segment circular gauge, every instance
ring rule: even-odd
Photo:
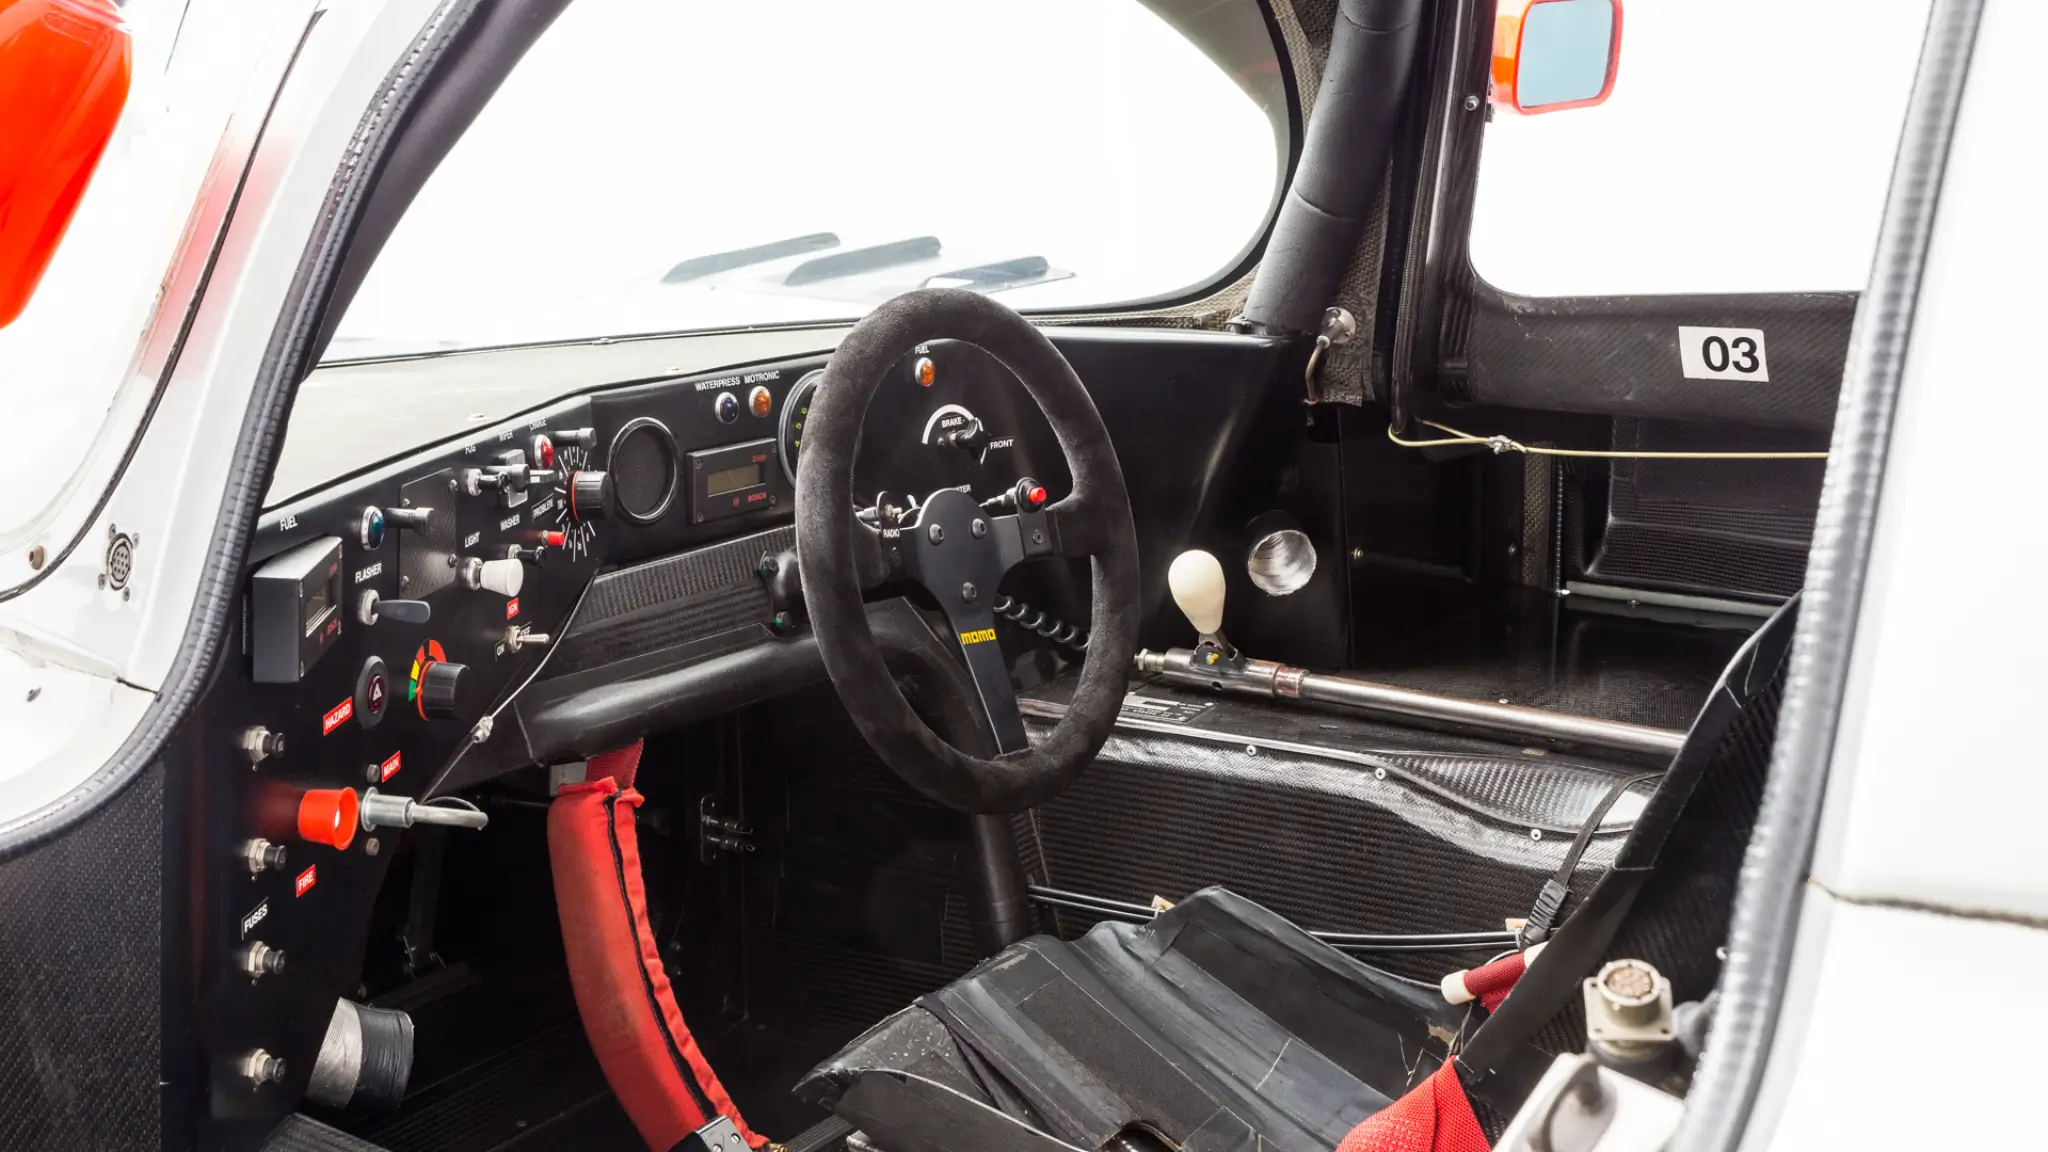
[[[804,375],[791,390],[783,408],[779,432],[779,452],[782,468],[792,487],[796,482],[798,455],[801,446],[804,424],[811,402],[824,373],[821,368]]]
[[[641,417],[628,422],[614,439],[609,454],[610,468],[617,508],[624,518],[637,524],[650,524],[660,519],[674,503],[680,472],[676,443],[668,428],[656,419]]]

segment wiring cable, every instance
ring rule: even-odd
[[[1396,433],[1392,425],[1388,425],[1387,434],[1391,442],[1405,448],[1420,448],[1458,446],[1487,446],[1496,454],[1515,452],[1539,456],[1610,459],[1717,460],[1826,460],[1830,454],[1826,451],[1793,452],[1737,451],[1634,451],[1566,449],[1527,445],[1503,435],[1482,436],[1469,433],[1430,420],[1418,420],[1422,424],[1447,434],[1445,438],[1418,440],[1406,439]]]

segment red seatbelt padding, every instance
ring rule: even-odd
[[[650,1149],[666,1152],[718,1114],[725,1115],[752,1148],[762,1148],[767,1142],[749,1129],[698,1048],[678,1008],[648,921],[634,815],[643,798],[609,774],[587,782],[565,786],[548,811],[549,851],[573,992],[586,1033],[612,1089]]]
[[[1546,944],[1539,943],[1522,952],[1511,953],[1476,968],[1456,971],[1445,976],[1439,984],[1446,1001],[1454,1005],[1468,1003],[1477,999],[1488,1012],[1496,1009]]]
[[[1490,1146],[1456,1074],[1453,1061],[1446,1061],[1435,1073],[1386,1108],[1360,1122],[1342,1141],[1335,1152],[1489,1152]]]

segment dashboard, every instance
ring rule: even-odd
[[[673,685],[634,678],[649,664],[701,674],[711,707],[729,707],[754,671],[804,656],[801,617],[771,597],[763,569],[793,544],[794,475],[823,356],[732,371],[639,382],[567,398],[357,472],[266,511],[256,530],[231,652],[201,708],[202,771],[188,834],[206,853],[195,873],[197,1033],[207,1065],[211,1112],[229,1146],[253,1140],[303,1096],[334,1006],[360,979],[372,906],[405,829],[423,824],[473,828],[487,817],[452,793],[533,763],[569,760],[638,736],[678,694]],[[855,480],[862,498],[964,485],[985,499],[1030,476],[1058,498],[1071,486],[1062,456],[1034,403],[1004,367],[971,344],[921,345],[894,368],[867,415]],[[608,723],[590,717],[591,703],[624,703]]]

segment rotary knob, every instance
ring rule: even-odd
[[[443,661],[428,663],[421,673],[419,687],[418,704],[420,715],[425,719],[452,719],[457,717],[463,705],[466,694],[467,669],[465,665]]]
[[[579,523],[606,519],[609,514],[614,498],[613,486],[608,473],[601,471],[578,471],[570,477],[568,497],[570,517]]]

